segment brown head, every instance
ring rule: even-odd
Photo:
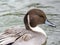
[[[24,18],[24,23],[26,27],[26,29],[30,29],[28,23],[27,17],[29,14],[30,25],[31,27],[35,27],[39,24],[49,23],[48,24],[48,25],[55,26],[55,25],[51,23],[51,22],[47,20],[47,18],[45,14],[42,10],[37,9],[33,9],[29,11],[28,11]]]

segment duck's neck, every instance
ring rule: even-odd
[[[44,30],[42,29],[38,26],[34,27],[30,27],[32,31],[33,31],[44,34],[46,36],[47,36]]]
[[[47,36],[46,33],[43,31],[45,30],[43,30],[38,26],[33,27],[31,26],[30,25],[29,15],[27,16],[28,24],[29,29],[31,29],[33,31],[44,34],[47,38]]]

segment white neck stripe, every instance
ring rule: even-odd
[[[27,16],[28,24],[28,25],[32,31],[38,32],[43,34],[47,37],[46,33],[43,31],[45,30],[43,30],[39,27],[38,26],[34,27],[32,27],[30,26],[30,22],[29,15]]]

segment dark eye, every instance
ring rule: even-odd
[[[44,17],[42,16],[38,15],[40,16],[38,17]]]
[[[43,18],[43,16],[42,15],[38,15],[38,16]]]
[[[44,17],[42,15],[36,14],[37,15],[40,17]]]

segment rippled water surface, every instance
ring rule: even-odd
[[[48,40],[47,45],[60,45],[60,8],[59,10],[60,6],[60,0],[0,0],[0,32],[4,31],[5,29],[11,26],[21,25],[19,26],[23,27],[24,26],[23,19],[23,18],[27,11],[31,9],[32,8],[37,8],[43,10],[46,14],[47,18],[56,25],[56,29],[55,27],[51,27],[47,25],[42,25],[41,27],[44,29],[48,36]]]

